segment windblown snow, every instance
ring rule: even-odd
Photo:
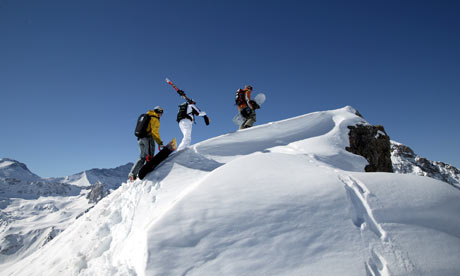
[[[428,177],[387,173],[363,173],[367,160],[344,150],[348,144],[348,126],[366,123],[350,106],[341,109],[312,113],[227,134],[196,144],[171,156],[144,180],[126,183],[103,199],[92,209],[77,220],[58,236],[26,258],[2,267],[1,275],[460,275],[460,190],[446,183]]]

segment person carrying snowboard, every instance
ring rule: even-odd
[[[149,110],[146,114],[146,118],[145,124],[147,125],[140,126],[140,121],[142,120],[138,120],[138,124],[136,127],[136,133],[135,133],[138,138],[138,143],[140,151],[140,156],[136,163],[133,166],[129,174],[130,181],[134,181],[137,177],[138,174],[141,167],[153,157],[155,152],[155,142],[157,143],[160,150],[163,146],[163,143],[160,137],[159,131],[160,123],[160,119],[163,113],[163,109],[159,106],[156,106],[153,110]],[[142,130],[138,130],[139,126]]]
[[[255,110],[261,107],[256,102],[251,99],[251,94],[253,87],[247,84],[244,89],[238,89],[236,96],[236,103],[238,106],[238,110],[241,115],[244,119],[243,123],[240,125],[240,129],[248,128],[253,126],[256,121],[256,115]]]
[[[195,116],[203,116],[207,126],[209,123],[209,119],[204,111],[200,111],[196,106],[196,102],[192,99],[190,99],[179,106],[179,110],[177,116],[177,121],[179,125],[181,131],[183,135],[183,139],[177,149],[177,151],[181,150],[191,145],[191,140],[192,128]],[[179,89],[178,93],[184,92]]]

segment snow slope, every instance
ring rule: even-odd
[[[443,182],[427,177],[386,173],[364,173],[365,159],[345,151],[348,141],[348,126],[364,122],[350,106],[341,109],[314,113],[231,133],[202,142],[173,155],[144,180],[125,184],[98,203],[93,209],[70,225],[64,232],[31,255],[4,268],[1,275],[459,275],[460,237],[460,191]]]
[[[104,189],[108,190],[118,188],[125,179],[132,164],[128,164],[114,169],[94,169],[63,178],[42,178],[30,172],[26,165],[15,160],[3,158],[0,162],[0,272],[2,267],[7,266],[29,255],[45,245],[75,221],[76,217],[94,205],[86,198],[96,183],[103,183]]]

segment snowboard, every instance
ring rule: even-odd
[[[141,167],[138,174],[138,178],[142,180],[147,174],[151,172],[163,161],[175,150],[176,150],[177,146],[176,140],[175,138],[170,142],[161,150],[148,162]]]
[[[265,102],[266,98],[265,94],[263,93],[258,93],[254,98],[253,100],[260,106]],[[235,115],[233,119],[233,121],[238,127],[244,123],[245,119],[238,111],[238,114]]]

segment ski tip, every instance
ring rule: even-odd
[[[165,81],[168,83],[172,82],[167,78],[165,78]]]

